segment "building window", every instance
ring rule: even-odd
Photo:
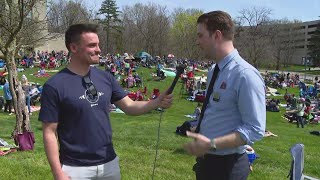
[[[307,45],[308,50],[309,49],[315,46],[313,45]]]
[[[318,24],[312,24],[314,25],[309,25],[308,28],[313,28],[318,26]]]
[[[308,32],[308,35],[311,35],[315,33],[315,31],[311,31],[313,32]]]
[[[296,43],[306,42],[305,41],[305,39],[299,39],[297,40],[293,41]]]

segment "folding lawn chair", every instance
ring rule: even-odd
[[[302,180],[306,179],[313,180],[320,180],[303,174],[304,164],[304,145],[302,144],[295,144],[290,148],[290,152],[292,156],[291,168],[289,173],[288,176],[290,179],[291,180]]]

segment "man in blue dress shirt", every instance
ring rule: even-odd
[[[198,19],[197,24],[197,43],[204,52],[208,59],[213,59],[216,63],[208,73],[207,90],[213,74],[213,69],[218,66],[218,74],[208,101],[207,107],[204,112],[199,128],[199,133],[186,132],[188,136],[195,140],[184,145],[187,152],[197,157],[197,162],[193,169],[196,171],[197,180],[228,179],[247,179],[249,172],[249,164],[244,145],[252,145],[255,141],[259,140],[264,136],[266,121],[265,88],[263,79],[258,70],[244,60],[233,46],[234,32],[234,25],[229,14],[222,11],[214,11],[201,15]]]

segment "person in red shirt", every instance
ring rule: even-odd
[[[187,74],[188,79],[190,79],[194,78],[194,73],[191,71],[190,70]]]

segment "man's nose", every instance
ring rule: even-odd
[[[101,52],[101,50],[99,46],[97,46],[96,51],[97,52],[100,54]]]

